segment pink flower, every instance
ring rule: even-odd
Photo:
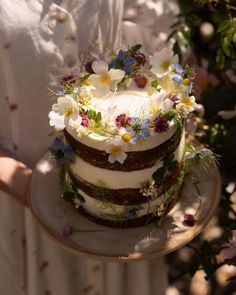
[[[126,128],[130,126],[131,122],[131,118],[125,114],[124,113],[119,115],[118,115],[115,120],[116,126],[119,128],[124,127],[122,128]]]
[[[70,236],[73,232],[73,231],[72,227],[68,224],[67,224],[63,227],[62,234],[65,238],[66,237]]]
[[[89,119],[87,115],[81,115],[82,119],[81,125],[84,127],[88,127],[89,123]]]
[[[144,75],[140,74],[136,74],[134,78],[135,83],[138,88],[145,88],[145,87],[147,83],[147,79]]]
[[[184,223],[182,224],[186,226],[193,227],[196,223],[196,221],[193,215],[191,214],[184,214],[184,219],[182,223]]]
[[[236,259],[236,230],[232,230],[232,237],[228,243],[223,245],[223,249],[222,249],[221,253],[224,257],[226,260],[233,259],[233,258]]]

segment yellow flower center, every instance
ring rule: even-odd
[[[110,84],[111,83],[111,79],[109,75],[106,73],[102,75],[101,74],[100,80],[101,84]]]
[[[187,107],[191,107],[192,105],[193,104],[191,99],[189,98],[191,97],[184,97],[181,101],[181,103],[185,105]]]
[[[128,133],[126,133],[122,135],[122,137],[123,141],[128,142],[131,140],[131,135]]]
[[[67,107],[69,108],[65,109],[64,113],[64,117],[65,115],[66,117],[72,115],[74,110],[73,111],[73,107]]]
[[[160,111],[160,106],[159,105],[155,105],[155,106],[150,107],[149,112],[152,116],[153,115],[158,112]]]
[[[190,79],[186,78],[184,80],[183,78],[182,84],[186,86],[189,86],[190,84]]]
[[[86,80],[85,83],[86,86],[89,86],[93,83],[89,80]]]
[[[170,63],[167,59],[165,62],[164,60],[161,66],[163,69],[163,70],[167,71],[169,68],[171,64]]]
[[[111,154],[115,156],[117,156],[121,154],[122,153],[122,149],[121,146],[115,145],[114,145],[111,150]]]

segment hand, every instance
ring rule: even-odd
[[[29,189],[32,172],[32,170],[28,167],[22,163],[14,159],[9,156],[2,150],[0,150],[0,189],[8,193],[16,199],[21,204],[28,207],[27,196]]]

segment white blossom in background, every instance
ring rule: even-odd
[[[175,65],[178,61],[178,56],[174,54],[172,50],[168,48],[165,48],[160,51],[155,52],[153,56],[150,57],[150,63],[152,66],[151,71],[159,78],[160,78],[168,74],[173,70]]]
[[[122,70],[118,69],[110,69],[109,71],[108,65],[106,62],[102,61],[96,61],[92,63],[92,68],[95,73],[95,74],[90,75],[88,79],[91,83],[91,85],[95,87],[95,94],[96,94],[103,97],[107,95],[110,91],[114,91],[116,87],[117,83],[118,83],[124,78],[125,74],[126,73]]]
[[[79,109],[78,104],[74,99],[74,98],[69,95],[65,95],[64,97],[59,97],[56,104],[54,104],[53,103],[52,110],[49,114],[50,123],[49,121],[50,126],[54,126],[57,131],[61,131],[62,130],[66,127],[71,127],[75,128],[79,126],[81,124],[82,120],[82,119],[79,113]]]
[[[218,112],[217,115],[221,117],[221,118],[225,120],[229,120],[235,117],[236,117],[236,106],[235,104],[234,110],[223,110]]]

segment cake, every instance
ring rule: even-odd
[[[178,58],[170,49],[166,48],[149,56],[142,53],[140,44],[127,49],[120,49],[116,54],[109,51],[102,53],[94,51],[84,53],[80,59],[79,67],[71,69],[70,73],[61,80],[60,86],[55,93],[57,100],[49,113],[50,125],[63,133],[63,138],[58,136],[50,150],[62,167],[61,171],[63,191],[63,197],[66,201],[70,201],[79,212],[95,222],[114,227],[128,227],[144,225],[156,220],[161,220],[171,209],[178,202],[184,178],[185,154],[185,120],[196,107],[195,99],[192,93],[193,70],[189,66],[182,67],[178,62]]]

